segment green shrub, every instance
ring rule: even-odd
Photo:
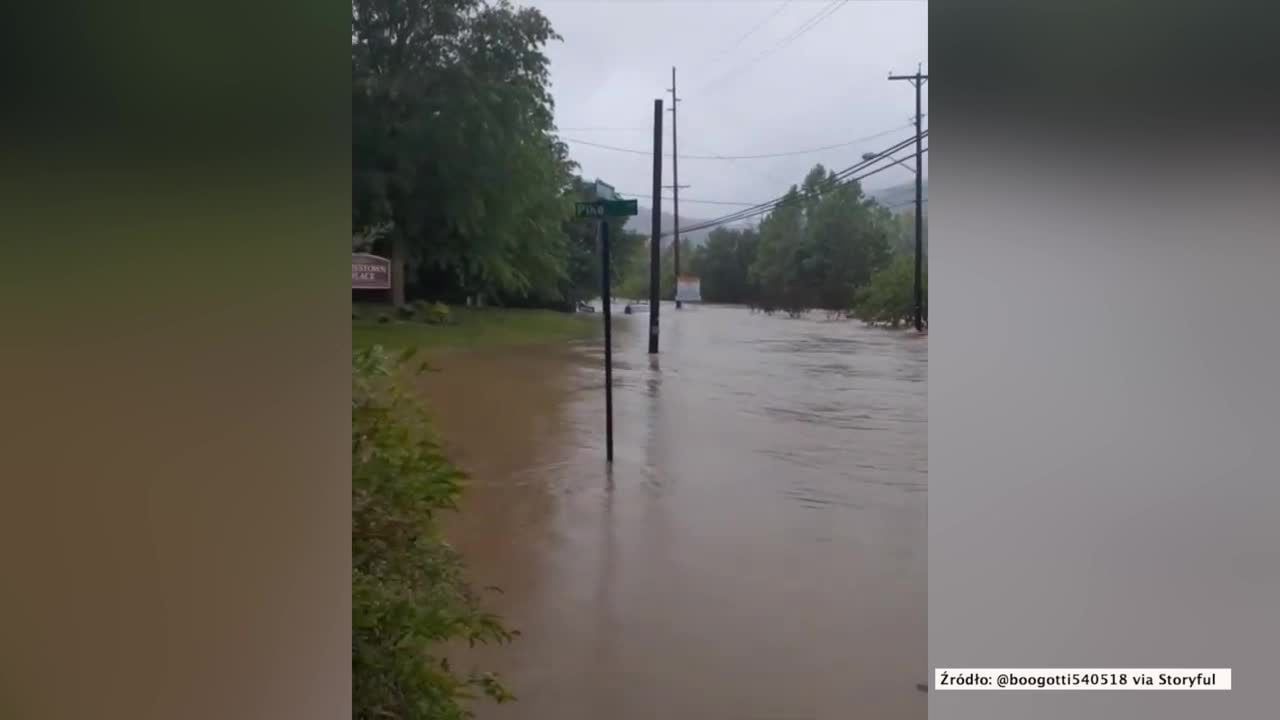
[[[379,345],[353,353],[352,418],[352,668],[353,719],[396,718],[430,720],[453,720],[472,716],[464,703],[478,693],[500,702],[513,698],[494,675],[475,671],[460,675],[441,654],[445,643],[461,639],[471,644],[509,641],[514,633],[506,629],[498,618],[481,610],[475,593],[466,582],[461,557],[441,538],[438,513],[455,508],[465,477],[443,456],[424,409],[408,388],[405,362],[395,363]]]
[[[409,320],[415,316],[415,309],[412,305],[404,305],[396,306],[396,314],[400,319]]]
[[[381,324],[385,324],[390,322],[390,316],[384,312],[379,314],[377,318],[377,322]]]
[[[451,321],[452,317],[449,307],[443,303],[437,302],[426,307],[424,311],[424,321],[430,324],[447,324]]]

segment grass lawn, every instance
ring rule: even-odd
[[[389,349],[415,347],[424,350],[449,350],[482,347],[511,346],[563,342],[588,338],[601,331],[599,314],[571,314],[545,310],[451,307],[452,323],[447,325],[431,325],[417,320],[407,321],[396,319],[394,311],[387,306],[356,304],[352,309],[360,318],[352,320],[352,344],[356,348],[380,344]],[[378,316],[384,313],[393,318],[383,325],[377,322]]]

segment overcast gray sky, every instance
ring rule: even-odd
[[[653,100],[662,96],[668,109],[672,65],[679,74],[679,155],[750,155],[810,149],[880,135],[854,145],[792,157],[733,161],[684,159],[680,163],[680,183],[693,186],[682,191],[681,216],[707,218],[733,211],[732,207],[687,203],[686,199],[762,202],[782,194],[817,162],[838,170],[856,163],[863,154],[910,136],[915,97],[910,83],[887,81],[889,72],[908,73],[927,60],[927,3],[913,0],[716,0],[523,0],[544,12],[563,39],[548,46],[557,120],[562,137],[648,151],[652,145]],[[570,141],[571,153],[585,177],[605,179],[622,192],[651,193],[652,157],[596,148]],[[898,166],[864,182],[869,189],[911,181],[911,171]],[[671,184],[670,112],[664,124],[664,184]],[[801,34],[794,34],[815,18],[822,18]]]

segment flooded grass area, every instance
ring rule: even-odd
[[[573,314],[545,310],[449,307],[450,322],[443,324],[429,324],[420,320],[399,320],[394,309],[385,305],[353,305],[352,338],[353,346],[359,348],[379,344],[392,349],[412,347],[434,351],[483,347],[516,346],[543,343],[558,343],[589,338],[599,333],[599,322],[591,323],[591,314]],[[380,316],[386,316],[387,322],[379,322]]]

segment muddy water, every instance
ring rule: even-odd
[[[703,718],[770,720],[926,717],[926,697],[915,685],[926,680],[927,339],[838,321],[768,317],[737,308],[701,306],[677,311],[664,305],[661,356],[647,356],[647,315],[615,316],[615,463],[610,472],[604,461],[602,348],[597,344],[500,353],[473,353],[443,358],[424,386],[450,451],[474,477],[464,511],[449,528],[477,583],[502,587],[488,603],[523,633],[513,644],[466,657],[503,674],[520,700],[512,705],[477,705],[479,718],[549,720]]]

